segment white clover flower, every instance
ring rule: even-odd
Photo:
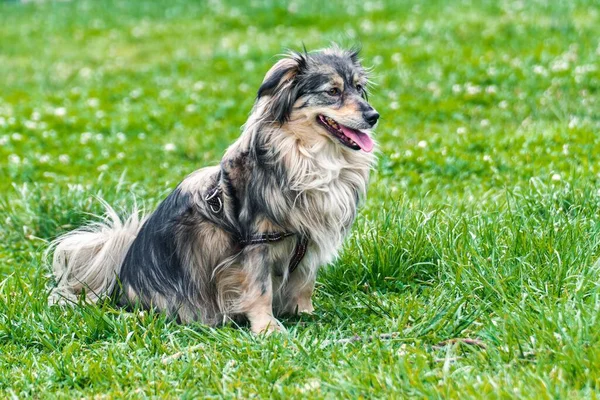
[[[488,119],[484,119],[480,121],[480,126],[483,127],[488,127],[490,125],[490,121]]]
[[[486,93],[490,94],[494,94],[497,93],[497,87],[495,85],[491,85],[486,87]]]
[[[533,68],[533,72],[538,75],[542,75],[545,76],[547,75],[547,71],[543,66],[539,65],[535,65]]]
[[[245,43],[238,46],[238,53],[241,55],[245,55],[247,54],[249,50],[249,46]]]
[[[193,90],[198,91],[199,91],[203,90],[205,86],[205,82],[201,81],[196,81],[193,86]]]
[[[499,108],[504,109],[505,109],[509,106],[508,105],[507,101],[503,100],[498,104]]]
[[[462,92],[462,88],[461,85],[457,84],[454,84],[452,87],[452,89],[453,93],[458,94],[456,93],[460,93]]]
[[[320,388],[321,384],[319,380],[317,379],[312,379],[308,381],[307,381],[304,386],[299,390],[302,392],[313,391]]]
[[[553,174],[551,178],[553,182],[554,181],[560,181],[561,179],[561,175],[559,174]]]
[[[395,110],[399,109],[399,103],[396,101],[389,103],[389,105],[390,109]]]
[[[439,85],[437,82],[433,81],[427,84],[427,89],[432,92],[433,95],[437,97],[438,96],[441,94],[441,90]]]
[[[386,31],[390,33],[393,33],[398,31],[398,26],[397,22],[393,21],[386,24]]]
[[[87,104],[89,107],[96,108],[98,107],[100,103],[99,99],[95,98],[90,98],[87,100]]]
[[[134,99],[135,99],[139,98],[142,94],[143,93],[141,89],[138,88],[133,90],[130,93],[130,97]]]
[[[360,25],[361,29],[366,33],[369,33],[373,31],[373,22],[368,19],[364,19]]]
[[[45,164],[49,162],[50,160],[50,156],[46,154],[42,154],[44,155],[40,155],[38,159],[40,163]]]
[[[54,110],[54,115],[58,117],[63,117],[66,115],[67,111],[65,107],[59,107],[55,109]]]
[[[0,146],[3,146],[7,144],[9,140],[9,137],[6,135],[4,135],[0,137]]]
[[[118,132],[116,135],[118,141],[120,142],[124,142],[126,139],[126,135],[122,132]]]
[[[577,66],[574,71],[577,74],[586,74],[590,72],[594,72],[598,69],[597,68],[595,65],[591,64],[587,64],[585,65]]]
[[[80,136],[80,142],[81,144],[85,144],[87,143],[92,139],[93,135],[91,132],[82,132]]]
[[[417,146],[420,148],[426,148],[428,145],[427,141],[423,140],[422,140],[418,142]]]
[[[125,153],[123,152],[119,152],[117,155],[117,159],[121,160],[125,158]]]
[[[185,108],[185,111],[188,113],[193,113],[195,112],[197,108],[196,105],[192,104],[188,104]]]
[[[84,190],[84,186],[81,184],[74,184],[70,185],[69,186],[69,191],[76,192],[83,192]]]
[[[570,66],[569,62],[566,60],[559,59],[554,61],[551,66],[552,71],[556,72],[560,72],[568,70]]]
[[[58,159],[60,163],[65,164],[69,163],[70,159],[70,158],[67,154],[63,154],[59,156]]]
[[[17,164],[17,165],[21,163],[21,160],[19,156],[15,154],[12,154],[8,156],[9,163],[13,164]]]
[[[23,137],[20,133],[16,133],[16,132],[12,134],[11,137],[13,141],[20,141],[24,138]]]
[[[97,169],[98,171],[103,172],[108,170],[108,166],[107,164],[104,164],[100,165]]]
[[[82,78],[87,79],[88,79],[92,76],[93,72],[89,67],[84,67],[79,70],[79,74]]]
[[[147,32],[146,27],[142,25],[143,26],[136,26],[132,28],[130,32],[133,37],[138,38],[143,37]]]
[[[172,152],[176,150],[176,145],[172,143],[168,143],[164,145],[164,150],[168,152]]]
[[[579,118],[575,117],[573,117],[569,120],[568,127],[569,129],[573,129],[579,126],[580,126],[580,122]]]
[[[459,127],[456,132],[458,133],[456,134],[465,134],[467,131],[466,127]]]
[[[482,90],[480,86],[476,85],[474,85],[469,82],[466,86],[466,92],[470,95],[474,95],[479,94]]]

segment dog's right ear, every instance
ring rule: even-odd
[[[307,62],[306,54],[291,52],[287,57],[279,61],[268,71],[258,92],[257,99],[258,100],[264,97],[268,97],[265,108],[265,113],[270,116],[272,121],[282,124],[288,120],[297,97],[297,77],[305,70]]]

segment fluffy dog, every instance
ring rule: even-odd
[[[260,87],[251,113],[238,140],[228,148],[219,166],[205,167],[186,177],[149,217],[138,217],[137,212],[123,222],[108,205],[105,220],[66,234],[54,241],[53,269],[57,283],[50,298],[51,302],[75,301],[81,296],[92,302],[104,296],[115,296],[119,305],[159,309],[183,322],[199,320],[212,326],[232,319],[247,318],[253,332],[270,332],[282,329],[275,317],[284,313],[313,312],[311,299],[318,267],[334,260],[356,216],[358,206],[366,193],[370,170],[375,160],[371,132],[380,116],[367,101],[367,71],[361,66],[357,51],[332,48],[313,52],[291,52],[268,71]]]

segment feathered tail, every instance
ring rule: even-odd
[[[106,295],[110,295],[116,284],[125,255],[133,242],[144,221],[136,209],[126,220],[122,221],[112,207],[105,202],[101,200],[106,210],[103,220],[77,229],[57,238],[52,243],[47,251],[47,255],[54,251],[52,266],[57,285],[53,290],[48,300],[50,304],[76,302],[81,293],[85,291],[86,299],[90,302],[94,302]]]

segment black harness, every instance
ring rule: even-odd
[[[246,238],[242,237],[236,233],[238,244],[242,247],[250,245],[269,243],[274,243],[291,236],[299,236],[291,259],[288,268],[290,274],[294,272],[306,254],[309,238],[305,235],[299,235],[289,232],[269,232]],[[213,213],[215,217],[219,217],[224,207],[220,182],[221,173],[219,173],[214,186],[208,190],[204,198],[209,210]]]

